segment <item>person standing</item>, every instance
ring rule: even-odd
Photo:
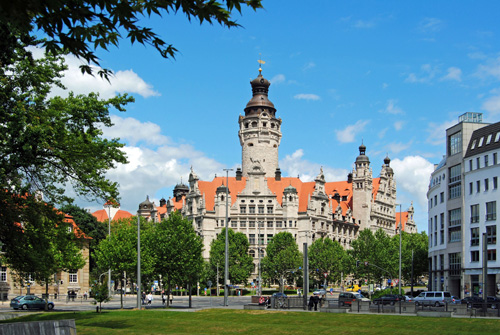
[[[172,305],[173,297],[171,290],[169,293],[169,297],[170,305]]]

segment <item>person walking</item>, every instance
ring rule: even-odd
[[[148,305],[151,305],[152,304],[153,296],[151,292],[150,292],[147,297],[148,303]]]
[[[169,297],[170,305],[172,305],[173,297],[171,290],[169,293]]]

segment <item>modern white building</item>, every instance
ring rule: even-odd
[[[500,192],[498,188],[498,179],[500,175],[500,166],[498,158],[500,154],[500,122],[481,128],[473,133],[464,158],[464,205],[463,256],[465,285],[464,290],[468,293],[479,293],[483,288],[485,282],[487,289],[487,295],[494,295],[500,290],[500,257],[497,257],[499,247],[497,243],[497,227],[500,221],[497,217],[497,207],[500,202]],[[483,264],[487,267],[487,279],[483,279]]]
[[[485,221],[471,222],[471,211],[474,210],[474,220],[477,220],[477,209],[483,210],[486,216],[486,203],[490,211],[498,194],[493,188],[493,179],[497,180],[498,173],[500,166],[493,154],[499,150],[500,146],[498,131],[498,124],[490,125],[482,123],[482,113],[465,113],[459,117],[459,122],[455,125],[446,130],[446,154],[440,163],[435,165],[435,169],[431,175],[427,196],[428,200],[429,264],[429,289],[450,291],[454,295],[462,297],[478,291],[481,278],[477,277],[482,267],[475,251],[479,250],[481,243],[477,244],[476,235],[485,230]],[[490,291],[493,295],[493,288],[500,279],[491,268]],[[487,226],[496,226],[496,221],[488,220]],[[488,261],[488,266],[499,266],[492,262]],[[484,132],[488,132],[492,135],[488,143],[488,136]],[[496,228],[488,228],[490,232],[496,232]],[[488,163],[488,167],[484,167],[485,159]],[[496,254],[492,247],[491,255]],[[478,158],[480,162],[479,169],[477,167]],[[477,149],[481,140],[481,149]],[[473,184],[473,192],[469,189]],[[481,191],[477,192],[478,185]],[[488,186],[487,192],[483,189]],[[470,261],[473,256],[475,261]]]

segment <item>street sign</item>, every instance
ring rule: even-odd
[[[387,283],[390,284],[391,284],[391,279],[389,279],[391,278],[387,279]]]
[[[325,278],[327,278],[328,274],[326,271],[324,274]]]

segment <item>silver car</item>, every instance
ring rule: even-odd
[[[415,303],[418,307],[420,305],[427,306],[437,306],[435,307],[443,306],[446,304],[453,303],[453,299],[450,292],[442,291],[429,291],[425,292],[421,292],[418,296],[414,298]]]

